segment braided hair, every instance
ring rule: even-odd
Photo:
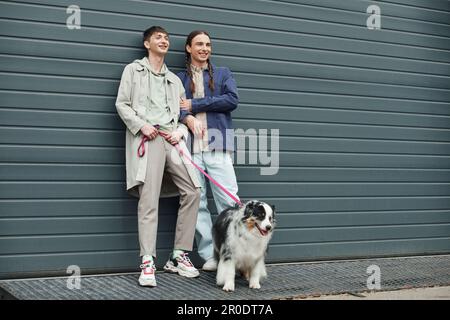
[[[195,91],[195,85],[193,81],[193,78],[191,66],[191,56],[189,52],[187,51],[186,46],[191,46],[192,45],[192,41],[197,35],[204,34],[210,38],[209,34],[205,31],[201,30],[193,30],[188,36],[186,40],[185,47],[185,64],[187,73],[191,81],[190,82],[190,90],[193,95]],[[213,93],[215,87],[214,86],[213,71],[210,59],[207,59],[208,68],[209,76],[209,81],[208,86]]]

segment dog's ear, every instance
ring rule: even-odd
[[[244,219],[246,219],[253,215],[254,210],[255,206],[255,202],[254,201],[250,201],[252,202],[247,203],[245,207],[244,214]]]
[[[275,207],[274,205],[270,205],[270,206],[272,210],[272,223],[275,224],[276,224],[276,220]]]

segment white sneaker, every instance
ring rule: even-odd
[[[156,287],[156,283],[155,272],[156,268],[152,259],[147,260],[146,258],[140,266],[141,270],[141,274],[139,278],[139,284],[142,286]]]
[[[203,264],[202,269],[204,271],[208,271],[210,272],[217,271],[217,262],[214,258],[210,258]]]
[[[187,253],[183,253],[179,255],[173,258],[173,257],[168,261],[167,262],[164,267],[164,271],[173,273],[177,273],[182,276],[191,278],[198,277],[200,273],[199,272],[193,265],[189,258]]]

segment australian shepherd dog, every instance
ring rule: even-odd
[[[218,286],[223,286],[223,291],[234,291],[235,285],[235,272],[238,271],[249,281],[249,288],[260,289],[260,279],[267,276],[264,259],[266,254],[268,244],[272,236],[275,225],[275,207],[263,202],[255,200],[247,201],[242,207],[235,206],[224,210],[217,218],[213,226],[214,255],[218,264],[216,281]]]

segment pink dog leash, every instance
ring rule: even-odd
[[[204,175],[215,185],[218,187],[225,193],[235,202],[240,206],[243,206],[242,202],[238,199],[230,192],[213,178],[194,162],[190,156],[186,155],[180,147],[178,143],[174,145],[180,155],[184,156],[187,160],[188,159],[191,164],[196,168]],[[145,153],[145,142],[146,142],[150,140],[145,134],[142,138],[142,139],[138,148],[138,155],[139,157],[143,157]],[[167,134],[158,130],[158,134],[163,137]],[[158,125],[153,126],[157,129],[161,127]]]

